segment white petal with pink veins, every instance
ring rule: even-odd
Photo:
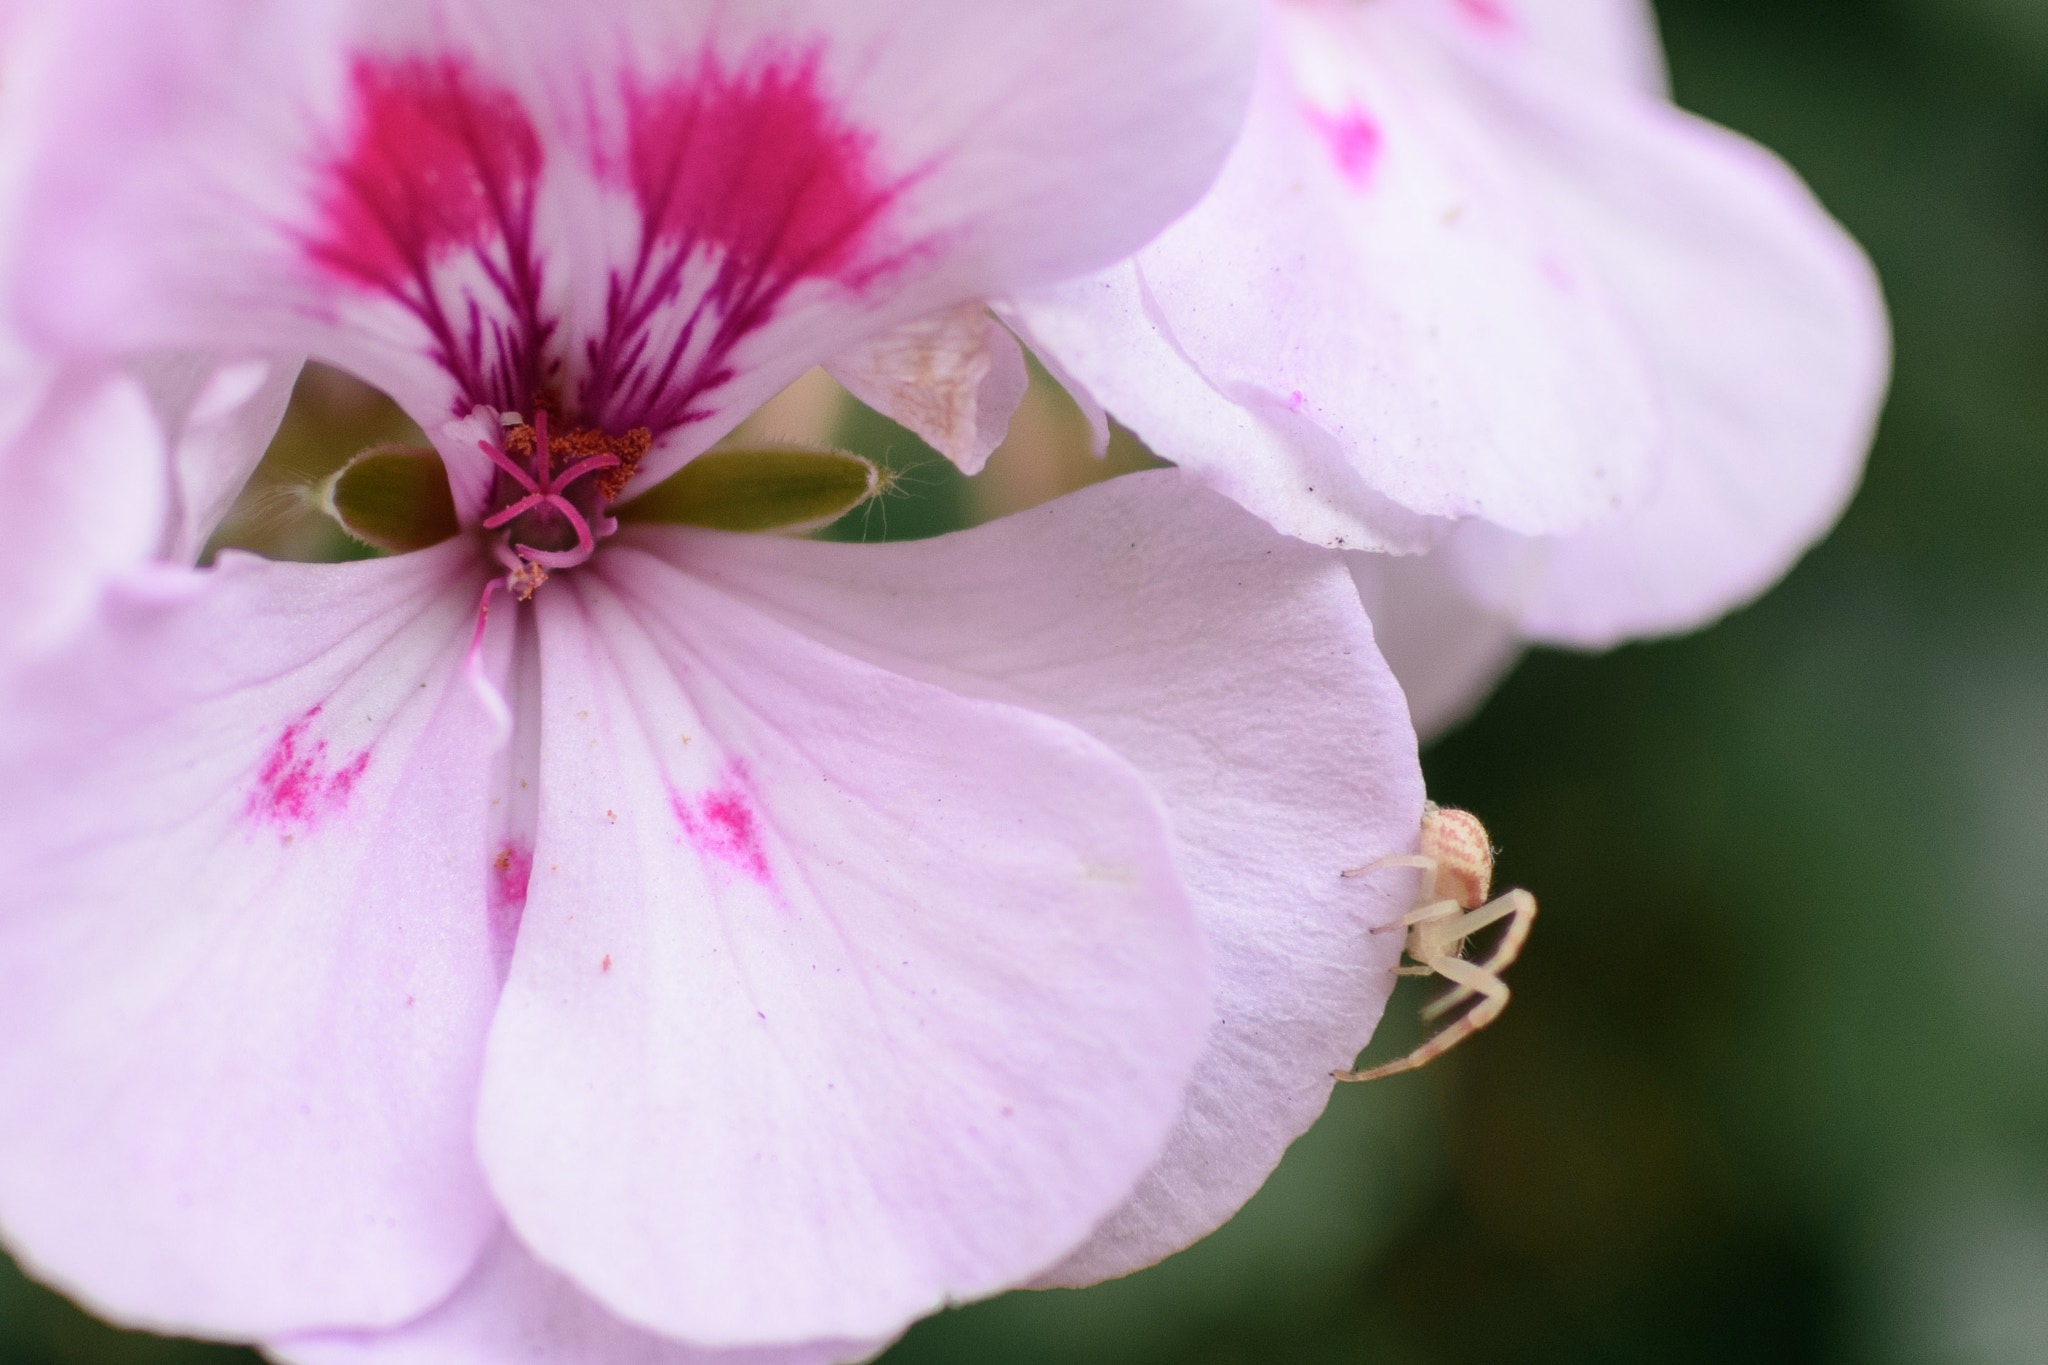
[[[46,152],[29,166],[21,253],[37,262],[26,304],[42,335],[67,345],[309,351],[385,387],[431,434],[476,406],[525,413],[545,397],[608,432],[647,426],[656,440],[642,477],[659,478],[801,372],[878,330],[966,301],[1099,266],[1136,247],[1200,194],[1227,145],[1244,100],[1257,7],[1248,0],[1053,0],[1022,7],[991,0],[900,0],[854,6],[798,0],[747,6],[626,0],[380,6],[336,0],[281,7],[199,0],[170,12],[116,0],[81,0],[64,19],[75,81],[48,100]]]
[[[497,1218],[473,1161],[470,1114],[495,986],[484,905],[486,723],[459,671],[480,575],[466,544],[399,559],[335,566],[272,564],[233,554],[182,594],[111,595],[98,621],[62,654],[9,682],[0,731],[0,777],[20,795],[0,831],[0,1109],[0,1226],[24,1264],[111,1318],[183,1331],[245,1336],[337,1323],[399,1323],[440,1300],[465,1273]]]
[[[1531,57],[1570,69],[1575,75],[1646,94],[1659,95],[1666,93],[1666,74],[1653,10],[1647,0],[1374,0],[1436,27],[1454,40],[1487,45],[1510,55]]]
[[[1268,519],[1278,530],[1326,547],[1414,553],[1428,546],[1434,529],[1429,520],[1399,506],[1367,484],[1338,440],[1283,404],[1221,390],[1192,363],[1157,308],[1137,261],[1009,301],[1004,312],[1087,409],[1112,411],[1156,452],[1176,461],[1188,474]],[[1107,448],[1106,417],[1098,440]]]
[[[707,1347],[882,1337],[951,1299],[984,1295],[1029,1277],[1072,1247],[1119,1201],[1165,1140],[1210,1016],[1206,951],[1172,864],[1165,822],[1148,787],[1123,760],[1072,726],[879,670],[805,638],[649,552],[697,542],[686,534],[634,531],[536,597],[544,705],[538,835],[517,952],[490,1043],[478,1142],[493,1187],[522,1241],[628,1321]]]
[[[1397,937],[1369,931],[1400,912],[1401,886],[1339,876],[1344,868],[1413,847],[1424,791],[1403,697],[1381,661],[1343,559],[1277,536],[1241,510],[1171,470],[1123,477],[969,532],[916,543],[853,547],[674,534],[692,569],[822,642],[949,689],[1039,711],[1083,728],[1130,761],[1164,800],[1174,831],[1174,859],[1216,955],[1217,1016],[1169,1146],[1118,1211],[1047,1279],[1077,1284],[1131,1271],[1205,1235],[1235,1211],[1324,1107],[1335,1067],[1347,1067],[1372,1034],[1391,987]]]
[[[1469,554],[1461,570],[1478,601],[1517,612],[1527,636],[1557,643],[1604,646],[1628,637],[1695,628],[1768,587],[1837,519],[1859,477],[1889,374],[1888,328],[1876,278],[1860,250],[1785,166],[1753,143],[1654,100],[1587,89],[1567,75],[1513,64],[1474,46],[1456,68],[1461,98],[1487,113],[1551,213],[1588,246],[1647,360],[1668,424],[1664,466],[1645,506],[1544,547],[1545,572],[1531,592]],[[1528,558],[1507,536],[1480,534],[1513,562]]]
[[[1282,530],[1332,546],[1331,510],[1371,524],[1378,518],[1364,491],[1421,517],[1478,516],[1527,533],[1568,532],[1639,501],[1651,478],[1659,426],[1647,379],[1601,281],[1575,240],[1522,185],[1518,165],[1492,145],[1490,127],[1443,90],[1436,47],[1380,6],[1275,6],[1248,124],[1212,193],[1136,258],[1148,323],[1207,387],[1282,433],[1281,455],[1159,421],[1137,388],[1155,385],[1158,366],[1133,314],[1069,285],[1049,300],[1022,299],[1022,315],[1081,382],[1163,456],[1215,483]],[[1101,330],[1095,355],[1066,349],[1054,335],[1053,308],[1067,313],[1060,331]],[[1415,548],[1352,535],[1344,548]],[[1333,463],[1351,471],[1348,481],[1322,471]]]
[[[1649,17],[1627,2],[1567,9],[1566,0],[1388,0],[1370,5],[1280,4],[1271,8],[1271,47],[1244,136],[1211,197],[1125,267],[1020,299],[1016,315],[1033,339],[1157,450],[1290,533],[1323,544],[1411,553],[1437,546],[1438,566],[1412,576],[1468,599],[1455,615],[1480,633],[1431,648],[1424,717],[1432,726],[1464,707],[1509,653],[1497,636],[1503,619],[1526,638],[1589,646],[1699,626],[1767,587],[1835,520],[1856,482],[1888,373],[1888,334],[1876,283],[1862,254],[1780,162],[1744,139],[1678,112],[1651,93]],[[1400,533],[1368,492],[1430,517]]]
[[[978,474],[1007,433],[1009,420],[1029,385],[1028,371],[1017,340],[979,304],[968,303],[904,323],[872,337],[830,361],[827,368],[856,398],[907,427],[969,475]]]
[[[831,1365],[873,1357],[886,1342],[827,1341],[791,1346],[714,1350],[666,1339],[620,1321],[566,1278],[540,1264],[508,1233],[501,1232],[486,1250],[471,1276],[447,1301],[417,1321],[388,1332],[321,1334],[266,1342],[265,1354],[289,1365],[555,1365]]]

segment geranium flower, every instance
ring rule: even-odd
[[[1064,373],[1162,453],[1287,532],[1324,545],[1388,553],[1356,561],[1388,651],[1428,730],[1471,702],[1527,640],[1591,647],[1698,626],[1770,585],[1839,514],[1856,481],[1888,370],[1887,328],[1874,278],[1862,255],[1786,168],[1759,147],[1669,105],[1648,5],[1625,0],[1270,0],[1260,74],[1246,127],[1217,185],[1197,208],[1123,266],[1022,299],[1012,316]]]
[[[14,53],[8,94],[24,109],[10,276],[26,334],[64,375],[139,357],[218,353],[231,376],[183,417],[253,411],[280,357],[314,353],[395,394],[436,442],[447,479],[398,454],[380,513],[412,551],[353,564],[287,564],[234,553],[194,569],[200,536],[163,526],[245,475],[262,442],[223,436],[208,455],[152,422],[93,438],[92,497],[15,507],[91,537],[93,516],[160,531],[148,563],[94,558],[111,584],[0,678],[0,862],[0,1227],[28,1267],[120,1322],[262,1342],[284,1360],[812,1361],[861,1355],[922,1313],[1069,1265],[1141,1265],[1215,1226],[1258,1184],[1368,1036],[1391,983],[1393,889],[1339,878],[1341,869],[1412,844],[1422,799],[1411,730],[1339,558],[1286,540],[1170,471],[1129,480],[955,538],[893,547],[836,546],[618,521],[739,417],[806,367],[955,306],[1113,261],[1193,200],[1223,154],[1245,87],[1246,14],[1225,0],[718,4],[80,3],[42,8]]]

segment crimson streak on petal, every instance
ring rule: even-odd
[[[639,254],[625,274],[612,274],[604,334],[590,343],[583,406],[607,430],[646,425],[658,433],[710,415],[691,404],[731,378],[733,349],[740,339],[764,325],[794,286],[807,279],[827,279],[861,290],[902,261],[872,243],[879,218],[905,185],[889,181],[877,167],[872,134],[841,121],[819,88],[817,54],[805,54],[757,53],[746,75],[730,74],[707,54],[696,73],[648,91],[627,83],[628,137],[624,171],[642,217]]]
[[[881,242],[881,221],[911,178],[882,171],[873,133],[846,120],[821,86],[819,49],[762,48],[731,69],[707,52],[686,73],[655,83],[623,70],[618,77],[619,119],[550,139],[550,123],[459,58],[358,58],[353,73],[354,118],[344,149],[323,168],[319,228],[305,243],[311,260],[351,284],[393,298],[425,328],[430,358],[454,380],[454,416],[478,404],[527,415],[553,408],[564,430],[584,426],[615,433],[647,426],[655,437],[713,414],[705,400],[736,373],[738,343],[770,322],[797,285],[814,279],[861,291],[909,258],[916,246]],[[545,292],[550,259],[537,234],[537,206],[552,156],[589,159],[593,183],[627,196],[640,221],[628,256],[608,263],[601,321],[592,335],[565,338]]]
[[[353,69],[355,121],[348,150],[331,164],[323,201],[324,233],[307,244],[311,258],[354,282],[388,294],[416,316],[432,338],[433,358],[456,381],[460,394],[457,415],[479,402],[515,411],[541,386],[544,354],[556,324],[541,311],[542,264],[534,238],[535,199],[544,161],[542,143],[518,97],[481,79],[459,57],[433,60],[358,58]],[[449,257],[470,254],[481,278],[444,281],[438,273]],[[481,300],[474,290],[486,282],[493,297]]]

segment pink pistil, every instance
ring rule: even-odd
[[[594,552],[595,539],[588,521],[570,504],[558,497],[548,500],[564,512],[577,535],[578,543],[575,549],[566,551],[547,551],[515,543],[514,548],[522,558],[550,569],[568,569],[587,561]]]
[[[617,467],[622,462],[616,454],[597,454],[581,460],[558,473],[552,473],[546,411],[538,411],[534,421],[535,446],[531,474],[520,468],[508,453],[488,440],[479,440],[478,447],[501,470],[512,477],[526,495],[493,514],[482,523],[486,529],[497,529],[541,505],[550,507],[564,516],[577,538],[575,549],[556,551],[542,550],[520,543],[512,545],[520,559],[546,569],[566,569],[582,564],[594,553],[596,538],[588,519],[565,495],[565,490],[577,480],[601,470]],[[515,587],[519,572],[517,568],[507,584]],[[605,518],[607,528],[614,524]]]

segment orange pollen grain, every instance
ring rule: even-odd
[[[596,492],[607,502],[619,495],[634,475],[653,440],[650,428],[638,427],[616,436],[594,427],[582,427],[566,431],[552,430],[549,441],[550,473],[557,473],[581,460],[598,455],[615,455],[621,463],[591,475]],[[537,435],[531,423],[520,423],[504,428],[500,448],[517,460],[530,463],[536,447]],[[552,428],[557,427],[557,413],[544,403]]]
[[[536,433],[531,425],[522,423],[504,428],[501,435],[501,449],[521,463],[530,464],[536,446]]]
[[[508,575],[507,584],[519,601],[528,601],[548,577],[547,569],[537,563],[524,560]]]
[[[642,426],[616,436],[587,426],[550,439],[550,461],[556,471],[591,456],[607,454],[616,456],[620,462],[617,466],[599,471],[592,476],[600,496],[607,501],[617,497],[636,472],[642,458],[651,446],[651,430]]]

